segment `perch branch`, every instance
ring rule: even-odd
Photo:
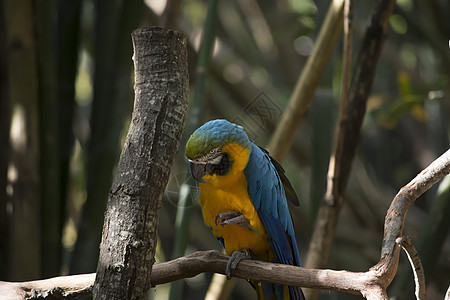
[[[396,243],[401,245],[403,249],[407,255],[413,271],[415,284],[416,288],[415,293],[417,300],[427,300],[426,289],[426,285],[424,271],[419,255],[411,241],[410,237],[401,237],[396,240]]]
[[[250,260],[241,262],[237,267],[234,273],[235,277],[304,287],[333,290],[362,295],[367,299],[387,299],[386,288],[391,282],[396,273],[400,248],[396,242],[397,237],[402,236],[403,224],[409,206],[421,195],[435,183],[450,173],[450,150],[448,150],[419,174],[399,192],[393,200],[385,220],[385,236],[383,242],[382,255],[380,261],[366,272],[354,272],[304,268]],[[216,251],[201,251],[170,261],[153,265],[151,276],[151,285],[153,286],[197,275],[204,272],[212,272],[224,274],[229,257]],[[70,291],[85,290],[87,294],[91,292],[95,274],[87,274],[83,275],[65,276],[46,280],[18,283],[0,282],[0,295],[8,295],[10,300],[23,299],[33,299],[31,292],[35,289],[51,289],[56,290],[60,288],[66,291],[68,298],[76,298],[70,295]],[[59,299],[55,296],[49,295],[43,299]],[[74,284],[78,280],[84,284]]]
[[[235,277],[260,281],[271,281],[277,283],[301,286],[313,288],[343,291],[354,294],[361,294],[377,282],[375,271],[359,272],[309,269],[293,266],[250,260],[241,261],[233,273]],[[201,251],[166,262],[154,264],[151,275],[152,286],[171,282],[185,278],[193,277],[203,272],[212,272],[224,274],[229,257],[215,250]],[[37,299],[35,290],[39,289],[41,295],[47,294],[46,299],[56,299],[47,292],[53,290],[64,290],[64,294],[69,297],[81,289],[90,293],[95,277],[95,273],[90,274],[56,277],[51,279],[19,283],[0,282],[0,290],[7,287],[21,290],[24,297],[16,299]],[[74,285],[74,280],[78,280],[82,285]]]

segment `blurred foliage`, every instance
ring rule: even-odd
[[[435,158],[449,148],[450,84],[449,20],[450,3],[445,0],[399,0],[390,21],[390,31],[380,59],[361,134],[360,144],[346,195],[347,201],[341,215],[329,264],[329,268],[365,271],[379,260],[385,213],[395,193]],[[62,261],[59,274],[67,274],[74,260],[87,260],[73,252],[79,233],[95,242],[102,229],[78,231],[83,215],[89,214],[101,224],[103,217],[102,207],[107,193],[87,189],[92,176],[101,176],[104,186],[109,186],[131,113],[131,90],[133,85],[131,51],[131,31],[134,27],[158,25],[167,1],[147,0],[144,5],[138,0],[123,10],[126,1],[79,1],[80,7],[72,7],[72,1],[52,1],[54,18],[80,9],[74,20],[75,32],[69,30],[53,35],[57,45],[65,38],[70,38],[77,54],[73,59],[60,54],[54,64],[64,70],[68,60],[77,67],[72,82],[64,83],[59,74],[58,89],[73,85],[73,109],[61,113],[62,101],[70,99],[70,95],[58,94],[58,112],[69,124],[60,130],[65,137],[73,137],[64,145],[70,145],[70,159],[65,178],[62,165],[58,172],[68,185],[60,198],[64,221],[61,230]],[[312,48],[330,1],[275,1],[219,1],[216,34],[205,99],[206,119],[226,118],[244,126],[251,137],[259,145],[266,146],[292,91],[298,76]],[[305,256],[318,202],[324,193],[329,156],[333,138],[340,90],[342,47],[337,47],[317,90],[306,120],[298,130],[293,148],[283,165],[301,200],[301,208],[291,208],[301,255]],[[450,281],[450,248],[449,223],[437,214],[450,215],[449,192],[439,192],[434,188],[421,197],[408,211],[404,232],[411,237],[414,244],[420,242],[430,299],[442,299]],[[0,193],[1,215],[7,215],[7,230],[1,229],[0,280],[10,279],[17,266],[7,263],[11,253],[17,251],[9,242],[16,204],[11,163],[4,163],[15,151],[6,139],[12,125],[2,122],[0,146],[2,157],[0,186],[7,194]],[[157,261],[163,261],[174,253],[175,222],[180,187],[185,178],[184,145],[181,145],[161,210]],[[181,2],[176,28],[187,35],[190,46],[191,95],[194,84],[196,60],[208,4],[206,0],[186,0]],[[42,91],[44,81],[34,67],[14,65],[11,58],[20,45],[20,37],[10,27],[14,24],[6,9],[0,9],[1,37],[6,31],[8,53],[0,58],[9,68],[1,70],[1,86],[13,87],[12,70],[32,71]],[[187,252],[220,248],[219,244],[202,222],[200,207],[194,201]],[[402,254],[400,270],[389,291],[395,299],[413,299],[413,283],[407,260]],[[354,7],[354,54],[358,51],[372,1],[356,1]],[[213,274],[203,274],[184,281],[184,299],[203,299]],[[238,280],[231,299],[246,299],[254,297],[251,287],[244,280]],[[91,153],[93,148],[111,152],[99,167],[99,175],[90,172],[93,157],[105,158],[106,152]],[[355,296],[334,292],[322,291],[321,299],[360,299]],[[168,289],[166,285],[153,288],[149,298],[168,299]],[[18,100],[6,97],[2,92],[1,105],[14,111]],[[83,210],[89,200],[100,205],[89,211]],[[0,0],[1,8],[10,8],[13,0]],[[35,27],[31,33],[39,41],[44,37]],[[33,226],[33,220],[21,220],[22,227]],[[33,112],[41,119],[44,115],[41,107]],[[96,93],[106,95],[102,102],[97,102]],[[36,9],[34,24],[43,17]],[[22,135],[37,131],[24,127]],[[97,249],[93,249],[89,255],[95,258]],[[33,51],[38,58],[38,48],[34,44]],[[95,263],[90,262],[89,270],[95,269]],[[96,82],[94,74],[103,74]],[[35,201],[40,202],[42,196],[36,195]],[[35,211],[36,218],[40,218],[40,211]],[[49,184],[38,180],[35,184]]]

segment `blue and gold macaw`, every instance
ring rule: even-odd
[[[190,170],[197,183],[200,203],[202,210],[204,221],[231,257],[225,274],[230,278],[232,271],[242,258],[254,258],[265,261],[300,266],[300,260],[292,220],[287,203],[287,198],[298,206],[298,199],[280,164],[269,155],[267,151],[255,145],[248,137],[242,127],[224,120],[214,120],[206,123],[195,131],[188,140],[185,152],[190,164]],[[301,289],[293,286],[283,286],[266,282],[251,284],[257,289],[258,299],[275,298],[280,299],[304,299]]]

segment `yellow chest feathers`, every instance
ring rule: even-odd
[[[248,250],[260,259],[268,261],[271,261],[273,256],[270,247],[266,232],[256,211],[247,190],[247,182],[244,170],[247,163],[250,151],[233,143],[223,147],[222,150],[229,155],[230,159],[233,163],[229,172],[225,175],[207,175],[202,178],[207,182],[198,184],[199,192],[199,201],[202,207],[203,216],[205,224],[210,227],[216,237],[223,238],[227,254],[244,249]],[[254,230],[254,233],[245,227],[240,227],[236,224],[227,225],[223,226],[215,223],[216,216],[227,211],[235,211],[244,215]]]

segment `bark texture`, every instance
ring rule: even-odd
[[[135,101],[131,124],[120,158],[109,196],[106,212],[96,280],[93,291],[95,299],[144,299],[150,286],[151,272],[156,246],[156,234],[162,197],[184,126],[188,101],[188,80],[186,38],[178,32],[154,27],[156,28],[141,28],[133,32],[135,75]]]

